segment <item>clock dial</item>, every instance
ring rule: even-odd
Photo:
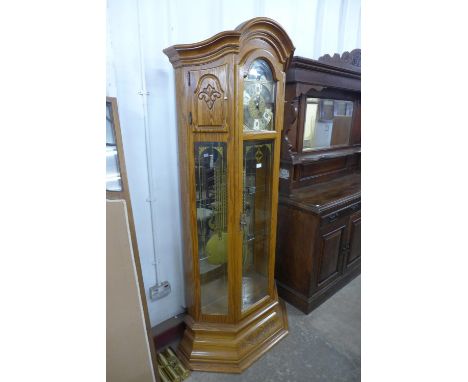
[[[267,130],[274,130],[275,91],[275,84],[270,67],[264,60],[258,59],[253,62],[244,81],[243,105],[244,109],[244,130],[252,131]]]

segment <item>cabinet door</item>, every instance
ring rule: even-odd
[[[337,278],[342,272],[343,246],[346,241],[346,237],[347,219],[341,219],[338,221],[324,226],[320,229],[320,233],[316,245],[316,270],[316,290],[323,287]]]
[[[228,211],[230,207],[228,195],[228,176],[227,171],[228,165],[227,142],[219,142],[199,141],[194,143],[196,215],[197,226],[196,224],[198,257],[198,274],[200,285],[200,299],[201,313],[205,315],[228,315],[229,305],[228,275],[229,263],[228,249],[231,235],[229,231],[228,216]]]
[[[228,100],[232,85],[229,73],[229,64],[222,61],[200,67],[194,67],[187,72],[184,81],[189,82],[186,88],[189,134],[187,139],[189,152],[193,156],[189,159],[192,194],[190,203],[195,203],[194,208],[191,209],[194,253],[195,306],[202,320],[217,322],[226,321],[233,309],[232,300],[232,288],[229,282],[233,271],[231,262],[233,227],[229,212],[233,207],[233,147],[233,143],[227,133],[233,121],[232,110]]]
[[[189,89],[191,100],[192,100],[190,122],[194,131],[201,132],[228,132],[228,120],[229,107],[228,98],[229,90],[228,69],[228,63],[214,67],[197,70],[192,70],[188,73]]]
[[[238,149],[241,154],[237,174],[241,188],[237,190],[241,204],[240,225],[242,229],[237,241],[242,247],[242,277],[240,314],[245,316],[251,313],[257,305],[265,303],[275,295],[274,273],[274,261],[276,241],[276,223],[278,196],[279,166],[279,155],[283,109],[282,101],[284,88],[284,74],[278,65],[265,59],[260,51],[250,54],[241,70],[242,75],[240,85],[238,102],[243,106],[239,108],[239,122]]]
[[[361,255],[361,216],[360,211],[350,217],[349,228],[349,251],[346,262],[346,267],[351,266],[354,264],[359,262]]]

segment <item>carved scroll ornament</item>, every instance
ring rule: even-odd
[[[201,99],[205,100],[209,109],[211,110],[216,100],[216,99],[221,97],[221,93],[209,84],[208,85],[208,86],[203,89],[202,90],[198,95],[198,98]]]
[[[198,99],[205,101],[210,111],[213,107],[215,102],[218,98],[221,98],[224,92],[217,77],[211,74],[208,74],[202,77],[201,77],[197,87],[194,93],[198,93]],[[201,87],[207,82],[208,82],[206,86],[201,90]]]

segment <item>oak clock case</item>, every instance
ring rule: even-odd
[[[274,266],[280,144],[283,119],[285,72],[294,51],[294,46],[282,27],[270,18],[256,18],[239,25],[235,30],[222,32],[200,43],[173,46],[164,50],[175,69],[178,123],[180,181],[182,210],[186,299],[188,312],[184,336],[178,349],[178,353],[183,362],[193,370],[229,372],[241,372],[287,334],[287,319],[284,304],[279,302],[274,280]]]

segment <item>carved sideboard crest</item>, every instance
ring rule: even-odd
[[[212,110],[214,104],[217,98],[221,98],[224,92],[217,77],[211,74],[206,74],[200,78],[198,85],[194,93],[198,93],[198,99],[205,101],[209,109]],[[204,88],[199,90],[205,81],[211,79],[212,79]]]
[[[356,69],[360,70],[361,66],[361,49],[355,49],[350,52],[344,52],[341,56],[337,53],[335,53],[332,58],[329,54],[327,54],[319,58],[318,61],[328,64],[341,67],[347,67],[352,66],[356,71]]]

